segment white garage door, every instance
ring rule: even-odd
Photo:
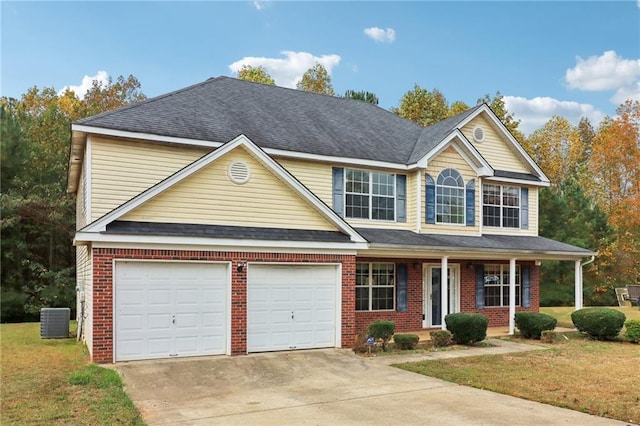
[[[115,361],[223,354],[227,353],[227,327],[228,273],[226,264],[178,262],[151,262],[117,261],[115,267]]]
[[[248,352],[255,352],[332,347],[336,347],[337,305],[337,265],[264,265],[250,264],[248,268],[248,329],[247,340]]]

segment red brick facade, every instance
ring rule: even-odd
[[[228,252],[140,249],[117,249],[93,248],[93,344],[92,353],[93,361],[99,363],[113,363],[113,271],[114,259],[216,261],[230,262],[232,275],[231,290],[231,353],[235,355],[246,354],[247,348],[247,290],[246,271],[237,271],[237,265],[241,262],[288,262],[337,263],[342,264],[341,347],[351,347],[357,334],[365,329],[370,322],[377,319],[392,320],[396,322],[396,330],[400,332],[415,331],[422,328],[423,308],[423,263],[440,264],[440,259],[378,259],[358,258],[357,261],[406,263],[408,272],[407,299],[407,312],[387,311],[355,312],[355,271],[356,257],[351,255]],[[475,303],[475,270],[468,267],[471,262],[454,260],[449,262],[450,266],[458,263],[460,272],[460,310],[464,312],[478,312],[488,317],[490,321],[489,326],[501,326],[509,324],[508,307],[477,309]],[[523,262],[531,267],[531,305],[528,309],[518,307],[517,311],[524,310],[539,311],[539,268],[531,262]],[[490,263],[501,263],[494,261],[473,261],[473,264]]]

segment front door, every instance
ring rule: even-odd
[[[423,278],[425,299],[423,311],[424,313],[423,327],[428,328],[437,328],[442,326],[442,270],[441,266],[431,265],[426,265]],[[444,308],[446,314],[459,312],[459,265],[450,265],[447,269],[447,284],[448,304]]]

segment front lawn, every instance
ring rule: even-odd
[[[74,338],[62,339],[40,339],[40,323],[0,324],[1,352],[1,384],[0,421],[1,425],[22,424],[75,424],[79,425],[114,424],[141,425],[143,421],[139,413],[123,390],[120,378],[114,370],[103,368],[89,363],[86,348]]]
[[[568,340],[564,339],[559,343],[543,345],[549,350],[526,352],[504,355],[495,355],[426,361],[400,364],[396,367],[456,383],[532,400],[640,425],[640,397],[637,368],[640,357],[640,345],[623,342],[603,342],[587,340],[577,333],[567,333]],[[522,340],[527,343],[540,341]]]

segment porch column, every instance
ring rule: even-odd
[[[516,258],[511,258],[509,266],[509,335],[513,335],[515,331],[515,305],[516,293]]]
[[[443,257],[441,261],[441,329],[446,330],[445,317],[447,315],[449,302],[448,299],[448,257]]]
[[[575,310],[582,309],[583,305],[583,290],[582,273],[581,260],[576,260],[574,265],[574,270],[575,288],[574,292],[575,300]]]

